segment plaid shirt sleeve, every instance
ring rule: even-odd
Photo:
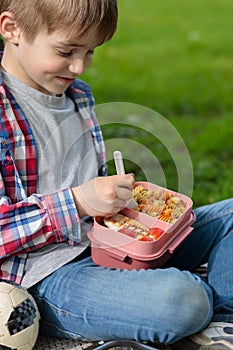
[[[9,199],[2,195],[0,201],[0,224],[1,228],[0,243],[0,259],[9,257],[9,256],[30,251],[49,243],[66,241],[70,244],[74,244],[80,241],[80,233],[79,220],[72,196],[71,191],[68,189],[51,195],[42,196],[34,194],[23,200],[14,204],[9,204]]]
[[[8,197],[2,196],[0,200],[0,225],[1,229],[0,240],[0,278],[14,281],[20,284],[22,279],[27,258],[26,252],[28,252],[54,242],[59,242],[66,241],[72,245],[79,241],[80,231],[79,220],[72,196],[71,191],[68,189],[52,195],[44,196],[32,195],[23,201],[13,204],[8,204]],[[2,180],[0,183],[2,186]]]
[[[5,190],[5,184],[9,185],[9,181],[13,182],[15,189],[19,189],[14,192],[18,195],[25,194],[21,181],[17,181],[19,177],[16,169],[14,169],[16,175],[14,179],[7,179],[6,172],[4,168],[4,160],[0,162],[1,171],[0,180],[0,227],[1,231],[0,238],[0,259],[16,254],[26,252],[50,243],[66,241],[70,244],[74,244],[80,241],[80,227],[78,214],[74,202],[72,194],[70,189],[66,189],[50,195],[44,195],[32,194],[28,197],[24,196],[17,199],[13,198],[12,191]],[[2,174],[6,178],[5,183]]]

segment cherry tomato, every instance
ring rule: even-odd
[[[154,227],[155,228],[151,228],[149,231],[149,235],[153,240],[157,240],[164,232],[162,229]]]

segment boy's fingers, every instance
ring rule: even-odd
[[[125,201],[129,200],[132,196],[132,192],[133,188],[132,182],[127,179],[122,179],[117,182],[116,193],[118,198]]]

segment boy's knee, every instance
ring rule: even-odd
[[[148,338],[152,340],[157,340],[163,343],[172,343],[184,337],[197,332],[206,327],[212,318],[211,291],[209,296],[204,287],[203,281],[199,277],[187,272],[183,272],[172,268],[165,270],[157,271],[155,276],[156,284],[151,284],[146,294],[148,297],[148,303],[144,302],[143,307],[139,307],[136,313],[142,319],[147,320],[145,325],[144,332],[146,332],[146,337],[138,336],[139,339]]]
[[[211,320],[213,311],[209,297],[202,284],[197,282],[196,283],[188,282],[189,283],[178,284],[174,287],[169,298],[167,302],[167,308],[171,308],[167,315],[168,319],[172,320],[171,324],[168,321],[168,327],[167,331],[170,336],[169,342],[173,342],[186,336],[197,332],[206,327]]]

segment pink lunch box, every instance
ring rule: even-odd
[[[161,229],[165,232],[156,240],[147,242],[138,240],[121,233],[108,228],[104,225],[102,217],[96,217],[92,229],[88,234],[91,244],[92,259],[97,264],[105,267],[125,269],[131,270],[144,268],[145,269],[162,267],[168,260],[184,240],[193,230],[191,225],[195,220],[195,215],[192,209],[193,202],[189,197],[156,185],[146,182],[137,182],[136,185],[141,185],[146,189],[155,191],[159,189],[180,198],[185,206],[185,210],[174,223],[169,223],[155,218],[147,214],[139,212],[133,209],[126,208],[120,213],[138,221],[149,228],[156,227]]]

